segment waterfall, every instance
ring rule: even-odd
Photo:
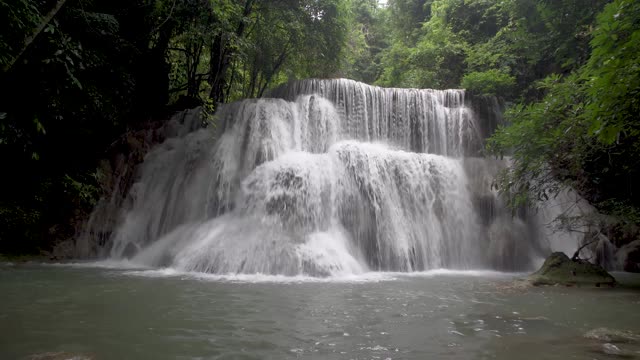
[[[367,142],[383,141],[408,151],[430,153],[459,157],[477,153],[482,143],[479,134],[478,124],[469,107],[465,105],[464,90],[407,89],[374,87],[356,81],[341,79],[323,80],[311,79],[290,83],[274,90],[268,95],[293,101],[300,95],[318,95],[333,104],[344,123],[342,127],[342,138],[355,139]]]
[[[432,90],[380,88],[345,79],[311,80],[290,83],[272,91],[269,98],[245,100],[221,106],[215,116],[217,130],[203,129],[178,134],[152,149],[138,168],[136,180],[119,208],[107,240],[101,240],[99,253],[116,259],[127,258],[142,265],[215,273],[251,273],[326,276],[377,271],[418,271],[438,268],[520,270],[529,269],[545,250],[538,242],[534,222],[525,213],[513,218],[491,187],[492,179],[504,163],[479,156],[488,126],[466,98],[463,90]],[[85,249],[93,241],[90,228],[77,240]],[[95,218],[88,227],[105,227]]]

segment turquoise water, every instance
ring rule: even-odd
[[[182,274],[167,270],[138,270],[77,266],[12,265],[0,265],[0,359],[27,359],[35,354],[62,352],[87,355],[95,359],[566,359],[613,359],[611,345],[628,357],[636,357],[640,348],[633,343],[614,343],[585,337],[586,332],[603,327],[640,333],[640,292],[632,289],[589,289],[546,288],[525,290],[510,287],[514,275],[485,272],[460,272],[440,271],[410,275],[376,273],[358,277],[325,280],[260,276],[218,277],[196,274]]]

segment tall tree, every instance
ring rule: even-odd
[[[640,172],[640,129],[638,118],[640,111],[640,74],[638,65],[640,61],[640,4],[629,0],[616,0],[605,7],[598,17],[591,44],[592,49],[587,62],[567,75],[552,75],[540,84],[546,95],[541,101],[526,105],[516,105],[508,114],[512,125],[500,129],[490,141],[490,150],[497,154],[513,153],[513,164],[498,180],[499,187],[511,200],[514,205],[548,199],[567,187],[572,187],[605,213],[619,215],[634,223],[640,222],[640,195],[635,188]]]

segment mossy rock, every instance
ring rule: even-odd
[[[533,286],[548,285],[577,286],[611,287],[616,285],[616,279],[601,267],[583,260],[572,260],[565,254],[561,252],[553,252],[545,261],[541,268],[527,278]]]

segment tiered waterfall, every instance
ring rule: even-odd
[[[110,215],[97,209],[78,245],[94,249],[97,255],[127,259],[145,266],[170,267],[185,271],[325,276],[378,271],[419,271],[437,268],[527,270],[545,249],[537,240],[534,221],[525,214],[513,217],[503,206],[490,184],[503,162],[480,157],[485,136],[496,126],[486,115],[500,110],[471,106],[463,90],[386,89],[344,79],[298,81],[273,90],[269,98],[245,100],[221,106],[215,116],[215,129],[198,127],[195,131],[181,131],[151,150],[138,168],[135,182]],[[192,128],[193,121],[185,121],[185,127]]]

